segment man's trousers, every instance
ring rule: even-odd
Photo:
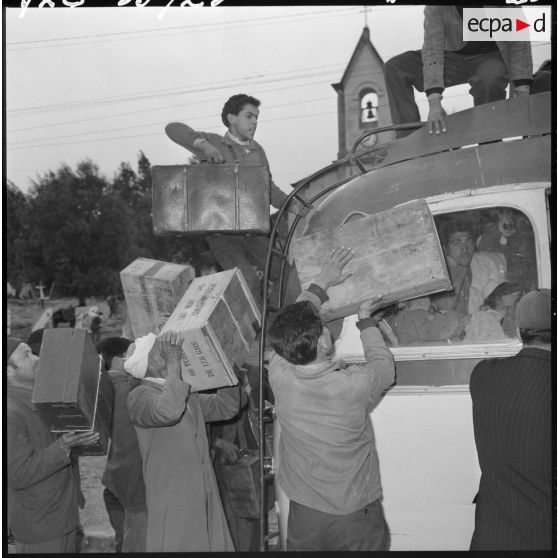
[[[509,81],[505,64],[499,50],[491,52],[473,55],[460,55],[450,51],[444,51],[444,88],[465,83],[469,83],[471,87],[470,92],[473,98],[474,106],[505,99],[507,86]],[[385,63],[385,80],[392,120],[393,124],[420,122],[420,114],[414,98],[413,87],[420,92],[424,92],[422,50],[405,52],[392,58]]]

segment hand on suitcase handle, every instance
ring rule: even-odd
[[[224,159],[222,155],[219,150],[203,138],[198,138],[200,139],[196,140],[195,147],[201,151],[210,162],[217,163],[224,163]]]

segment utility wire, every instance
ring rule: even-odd
[[[332,17],[337,16],[352,15],[362,12],[361,6],[355,8],[347,7],[341,9],[295,14],[279,15],[275,16],[223,22],[169,27],[162,29],[151,28],[131,31],[125,31],[63,37],[55,37],[44,39],[38,39],[22,41],[13,41],[5,43],[9,51],[26,50],[55,46],[74,46],[70,41],[88,41],[88,43],[79,42],[74,44],[90,44],[92,39],[99,43],[106,42],[105,39],[115,40],[115,36],[121,39],[137,39],[139,34],[160,34],[157,36],[167,36],[187,30],[191,32],[198,32],[211,31],[216,27],[222,28],[226,26],[240,26],[237,24],[249,24],[268,21],[274,24],[283,19],[304,20],[309,18],[318,19],[324,19],[316,16]],[[393,7],[371,6],[372,14],[376,12],[393,11]],[[416,6],[397,6],[398,10],[411,8],[415,10]]]
[[[332,71],[326,70],[308,73],[309,70],[319,70],[323,68],[343,67],[345,63],[339,63],[331,65],[317,66],[295,70],[297,72],[307,72],[302,75],[294,75],[292,70],[256,76],[245,76],[229,82],[216,81],[201,83],[190,89],[186,88],[156,90],[128,95],[66,102],[7,110],[7,114],[34,112],[32,113],[59,110],[70,110],[78,108],[85,108],[96,105],[103,105],[142,100],[152,98],[159,99],[163,97],[172,96],[210,91],[214,91],[216,87],[222,88],[244,86],[252,80],[254,84],[279,82],[291,79],[301,79],[323,75]],[[285,77],[274,79],[261,79],[273,75]],[[383,73],[378,71],[376,75]]]
[[[98,44],[116,40],[123,40],[164,37],[181,33],[185,31],[189,33],[199,33],[209,31],[215,31],[215,28],[224,29],[222,28],[233,29],[243,27],[254,27],[253,22],[259,25],[267,23],[278,24],[277,20],[290,19],[287,23],[294,21],[304,21],[308,19],[323,19],[331,17],[338,17],[357,14],[359,12],[354,8],[346,7],[339,10],[320,11],[303,14],[289,14],[281,16],[272,16],[225,22],[217,22],[202,24],[169,27],[161,29],[149,29],[133,31],[125,31],[76,36],[10,42],[6,43],[9,52],[49,47],[66,46],[90,45],[92,40]],[[148,34],[158,34],[154,37]],[[142,34],[146,36],[137,36]]]
[[[93,134],[101,134],[119,131],[156,126],[165,126],[168,122],[157,121],[156,122],[122,127],[78,133],[45,138],[41,138],[30,140],[23,140],[15,142],[7,142],[13,146],[27,144],[31,141],[33,142],[38,141],[63,139],[65,138],[86,136]],[[309,103],[317,103],[325,100],[334,101],[335,99],[331,97],[326,97],[317,99],[297,101],[275,105],[266,106],[266,110],[271,109]],[[192,121],[201,120],[208,118],[207,114],[188,118],[188,122]]]
[[[27,149],[32,148],[55,147],[65,145],[74,145],[80,143],[87,143],[103,141],[104,142],[116,140],[158,136],[162,136],[163,132],[159,131],[158,132],[130,135],[112,137],[81,140],[77,140],[69,142],[53,143],[45,143],[23,145],[7,146],[7,149]],[[274,122],[311,117],[333,114],[337,114],[337,110],[330,111],[290,116],[269,119],[265,119],[264,123]],[[451,98],[464,97],[469,96],[469,92],[463,94],[445,95],[446,99]],[[223,128],[214,126],[208,128],[204,131],[218,131]],[[419,99],[418,104],[422,104],[428,101]],[[42,140],[34,140],[37,141],[44,141]]]

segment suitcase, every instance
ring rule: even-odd
[[[354,250],[355,254],[343,271],[353,273],[346,281],[328,289],[329,300],[322,305],[321,316],[327,321],[357,313],[360,302],[383,294],[383,305],[448,290],[452,287],[433,218],[425,200],[421,199],[403,204],[379,213],[365,216],[355,214],[358,218],[341,225],[299,238],[291,247],[300,283],[304,289],[315,279],[321,268],[321,264],[333,248],[343,246]]]
[[[32,402],[43,419],[51,430],[62,430],[91,429],[94,420],[102,359],[98,354],[89,334],[85,329],[57,328],[55,329],[45,329],[42,342],[37,372],[32,397]]]
[[[152,166],[152,213],[154,235],[194,233],[257,233],[268,234],[270,230],[269,216],[270,196],[270,175],[268,167],[263,165],[247,166],[233,164],[213,164],[158,166]]]
[[[130,327],[135,338],[141,337],[150,332],[158,334],[195,276],[195,271],[191,266],[165,262],[143,258],[138,258],[120,272],[121,281],[126,302]]]
[[[219,478],[227,495],[233,513],[238,517],[254,519],[259,519],[260,501],[259,454],[257,449],[253,450],[242,450],[242,454],[236,463],[219,465]],[[266,511],[270,511],[274,505],[274,488],[272,482],[272,475],[265,479],[265,505]]]
[[[183,355],[181,363],[181,371],[183,380],[191,384],[193,392],[238,384],[235,368],[242,365],[260,329],[261,321],[259,311],[239,268],[195,278],[161,331],[177,331],[181,335]]]

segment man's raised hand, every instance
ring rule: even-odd
[[[325,290],[332,286],[339,284],[343,282],[353,274],[351,272],[343,273],[343,270],[346,265],[354,256],[354,251],[351,249],[343,247],[339,248],[334,248],[328,255],[323,263],[319,274],[314,283]]]
[[[380,316],[378,313],[382,307],[383,303],[382,302],[383,295],[381,295],[365,301],[361,303],[359,309],[358,316],[360,320],[368,318],[373,316],[380,321],[384,315]]]

